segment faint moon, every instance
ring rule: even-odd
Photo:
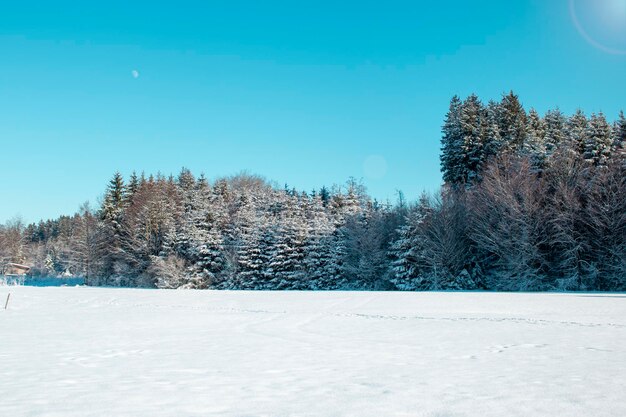
[[[626,55],[626,0],[569,0],[569,9],[571,18],[574,25],[581,36],[590,44],[598,49],[611,54],[622,55]]]
[[[138,70],[132,70],[131,73],[133,78],[137,79],[139,76],[140,75]]]
[[[386,175],[387,171],[387,164],[386,160],[383,156],[379,155],[370,155],[364,160],[363,167],[364,177],[372,179],[378,179],[382,178]]]

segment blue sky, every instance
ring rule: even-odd
[[[305,190],[343,182],[351,176],[363,179],[371,194],[380,200],[393,199],[397,188],[413,199],[423,190],[436,190],[441,182],[438,162],[440,127],[451,96],[478,93],[485,101],[513,88],[525,105],[541,112],[557,106],[569,114],[579,107],[589,113],[603,110],[611,120],[626,106],[626,0],[536,0],[504,2],[500,0],[445,1],[244,2],[91,2],[53,2],[4,5],[0,18],[0,196],[0,223],[19,214],[26,222],[73,213],[85,199],[95,203],[115,170],[177,173],[183,165],[212,179],[244,170]],[[8,198],[18,192],[21,199]]]

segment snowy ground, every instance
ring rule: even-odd
[[[0,416],[427,416],[625,416],[626,408],[626,295],[564,294],[281,292],[230,292],[71,288],[0,287],[1,309],[8,291],[12,293],[8,311],[0,310]]]

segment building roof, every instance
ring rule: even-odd
[[[32,268],[30,267],[25,265],[14,263],[8,263],[7,266],[10,267],[16,268],[18,269],[29,270]]]

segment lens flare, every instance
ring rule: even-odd
[[[569,5],[570,13],[573,23],[580,34],[588,43],[605,52],[618,55],[626,55],[626,0],[570,0]]]
[[[369,155],[363,163],[363,171],[366,178],[371,179],[381,179],[386,175],[387,171],[387,164],[386,160],[383,156],[379,155]]]

